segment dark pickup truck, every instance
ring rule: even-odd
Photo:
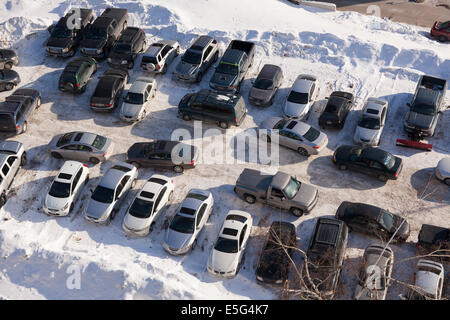
[[[109,51],[119,37],[122,31],[127,28],[128,13],[127,9],[115,8],[107,8],[88,28],[87,32],[81,42],[81,53],[86,56],[97,58],[107,58]]]
[[[256,170],[245,168],[237,180],[234,190],[238,195],[244,198],[247,203],[254,204],[257,200],[281,209],[288,210],[293,214],[298,217],[302,216],[304,212],[308,212],[312,210],[318,201],[318,188],[299,181],[294,177],[282,172],[278,172],[274,175],[268,175],[262,172]]]
[[[248,70],[253,63],[255,52],[255,43],[237,40],[233,40],[229,45],[210,80],[210,87],[216,90],[236,93],[240,91],[241,84]]]
[[[445,110],[445,96],[447,89],[447,80],[425,75],[420,77],[412,102],[407,104],[410,108],[404,120],[404,130],[411,135],[427,137],[425,136],[433,136],[435,132],[440,113]]]
[[[47,29],[50,33],[50,37],[47,41],[46,46],[47,55],[61,57],[73,57],[88,27],[94,19],[94,17],[92,9],[73,8],[54,25],[51,26]]]

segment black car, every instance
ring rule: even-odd
[[[134,27],[127,27],[121,34],[121,35],[112,48],[109,54],[108,62],[110,66],[117,68],[125,68],[132,69],[134,66],[134,61],[138,54],[144,51],[146,47],[146,38],[145,33],[142,29]]]
[[[19,75],[16,71],[8,69],[4,69],[6,70],[0,70],[0,92],[3,91],[7,91],[11,90],[21,82],[20,76]]]
[[[381,208],[372,205],[361,203],[354,203],[345,201],[341,203],[336,212],[335,218],[345,222],[349,230],[372,235],[387,241],[394,235],[393,240],[402,242],[406,241],[410,233],[410,227],[407,221],[403,218],[397,215],[391,213]]]
[[[16,52],[10,49],[0,49],[0,69],[11,69],[13,66],[18,65],[19,61],[18,54],[17,56]]]
[[[282,286],[289,276],[289,268],[291,264],[291,259],[294,249],[297,245],[296,232],[296,228],[292,223],[279,221],[274,221],[271,225],[267,234],[265,242],[261,253],[256,272],[256,278],[258,283],[276,287]]]
[[[320,217],[317,222],[306,254],[308,259],[308,270],[311,281],[316,285],[321,294],[325,298],[332,298],[334,294],[339,281],[341,269],[343,264],[345,251],[347,245],[348,235],[348,229],[343,221],[332,218],[326,218]],[[309,281],[305,279],[305,283],[311,291]],[[303,268],[307,267],[304,263]],[[303,274],[306,270],[302,270]]]
[[[164,169],[171,169],[178,173],[182,173],[186,169],[194,168],[196,164],[195,163],[198,158],[199,154],[197,147],[184,144],[177,141],[155,140],[151,142],[135,143],[127,150],[127,162],[138,168],[141,167],[152,167]]]
[[[111,111],[118,106],[119,101],[124,89],[124,87],[127,82],[129,78],[128,72],[126,70],[116,69],[108,69],[100,78],[93,94],[91,97],[90,102],[91,109],[95,111],[104,112]]]
[[[41,96],[38,90],[30,89],[25,89],[17,89],[12,95],[8,96],[2,104],[0,104],[0,131],[2,132],[15,134],[24,133],[27,129],[27,122],[33,113],[35,109],[39,108],[41,104]]]
[[[401,171],[403,166],[403,162],[401,158],[395,156],[390,153],[379,148],[367,146],[368,147],[343,145],[337,148],[333,156],[333,162],[338,166],[340,170],[345,170],[349,169],[377,177],[380,180],[384,182],[390,179],[396,180]]]
[[[46,44],[46,51],[48,55],[60,57],[70,57],[74,56],[75,52],[81,41],[81,40],[87,29],[94,19],[93,9],[73,8],[54,25],[49,28],[50,36]]]
[[[281,85],[283,80],[283,76],[281,68],[278,66],[270,64],[264,65],[253,84],[252,88],[251,88],[249,93],[248,100],[251,104],[259,106],[268,106],[272,105],[276,93]]]
[[[335,91],[328,97],[328,101],[325,108],[323,113],[319,116],[319,126],[323,129],[326,127],[336,127],[340,129],[343,128],[346,118],[348,114],[354,103],[354,95],[350,93],[346,92],[339,91]]]
[[[67,92],[75,93],[84,92],[89,81],[91,77],[97,70],[97,65],[96,61],[92,58],[88,57],[79,57],[72,60],[67,64],[60,77],[58,83],[58,87],[60,91]]]
[[[438,226],[423,224],[419,233],[418,238],[417,246],[421,255],[429,254],[433,252],[433,256],[429,257],[437,260],[442,257],[444,261],[445,260],[450,261],[448,250],[450,250],[450,229]]]

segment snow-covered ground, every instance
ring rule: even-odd
[[[279,293],[256,284],[255,271],[266,229],[274,219],[282,219],[296,224],[300,248],[306,249],[317,217],[332,215],[343,200],[372,203],[396,213],[406,214],[413,228],[408,244],[392,245],[397,261],[413,256],[418,232],[423,222],[449,227],[450,203],[449,188],[432,177],[437,161],[450,154],[450,111],[445,112],[439,122],[436,136],[428,141],[434,145],[432,153],[395,147],[396,137],[404,137],[402,121],[419,76],[424,73],[450,79],[450,45],[438,43],[425,37],[429,30],[350,12],[326,12],[319,9],[295,6],[284,0],[243,1],[239,0],[90,0],[0,0],[0,46],[15,48],[22,62],[15,69],[20,73],[22,83],[41,90],[43,105],[28,124],[28,133],[13,138],[25,144],[29,161],[13,183],[8,202],[0,211],[0,298],[55,299],[276,299]],[[280,147],[280,169],[320,188],[319,205],[308,215],[297,219],[291,215],[260,204],[250,205],[235,196],[233,186],[243,167],[258,168],[259,164],[201,164],[181,175],[162,173],[173,177],[176,184],[174,200],[149,236],[142,238],[127,238],[121,227],[123,215],[136,191],[130,193],[114,221],[108,226],[96,226],[82,219],[82,208],[87,205],[89,191],[114,160],[125,160],[125,152],[132,143],[153,138],[169,139],[176,128],[193,129],[193,124],[177,119],[177,105],[183,94],[207,87],[212,70],[207,73],[200,85],[185,86],[174,83],[168,75],[156,77],[158,91],[152,106],[153,113],[140,123],[131,126],[120,122],[117,114],[94,114],[89,107],[89,100],[99,76],[108,65],[101,63],[100,70],[90,82],[86,93],[74,96],[57,91],[57,80],[67,61],[46,57],[44,45],[48,35],[45,28],[73,6],[93,8],[97,16],[108,6],[127,8],[132,18],[128,24],[143,27],[149,40],[176,39],[184,50],[197,35],[208,34],[219,40],[222,53],[233,38],[254,41],[257,46],[255,62],[241,88],[246,100],[253,79],[265,62],[280,65],[284,73],[284,83],[271,108],[260,109],[247,104],[248,114],[241,128],[255,128],[264,118],[281,115],[281,106],[294,79],[301,73],[315,74],[321,81],[320,97],[308,122],[315,125],[328,95],[335,90],[346,90],[355,93],[357,106],[349,115],[344,130],[328,132],[329,146],[322,154],[306,159],[288,149]],[[71,217],[54,219],[43,214],[42,201],[52,179],[63,163],[48,156],[45,146],[55,134],[84,129],[110,137],[116,142],[115,154],[109,162],[89,168],[91,179]],[[399,180],[382,183],[354,172],[338,172],[329,157],[338,145],[351,143],[359,111],[368,96],[383,97],[390,103],[387,123],[382,136],[381,147],[403,158],[406,164]],[[172,257],[160,246],[164,236],[164,218],[173,215],[188,190],[195,187],[209,189],[215,198],[213,213],[199,239],[197,249],[184,257]],[[235,279],[223,281],[209,276],[205,266],[211,248],[225,216],[230,209],[242,209],[254,215],[254,225],[243,268]],[[374,239],[351,233],[340,283],[342,290],[337,298],[348,299],[352,297],[363,249]],[[393,277],[411,282],[415,260],[394,265]],[[67,280],[78,266],[81,271],[81,289],[67,289]],[[398,299],[404,288],[394,283],[388,290],[388,299]],[[140,169],[137,190],[156,171]],[[218,142],[224,135],[219,133],[214,140],[204,140],[204,147]],[[137,63],[131,74],[132,81],[142,74]],[[417,200],[426,187],[427,199]],[[217,127],[205,123],[202,130]],[[2,92],[0,100],[11,93]]]

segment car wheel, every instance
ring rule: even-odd
[[[72,212],[74,207],[74,203],[71,203],[69,210],[69,214],[70,213]]]
[[[223,129],[227,129],[229,126],[227,122],[221,121],[220,123],[219,121],[219,126]]]
[[[36,108],[39,108],[41,105],[41,97],[38,97],[36,104]]]
[[[26,164],[27,160],[27,156],[26,152],[24,152],[21,157],[21,160],[20,165],[23,166]]]
[[[441,42],[446,42],[447,40],[448,39],[444,36],[443,35],[439,36],[438,40]]]
[[[100,161],[98,158],[92,157],[88,159],[90,160],[89,161],[93,163],[94,164],[98,164]]]
[[[347,166],[344,164],[340,164],[339,167],[340,170],[347,170]]]
[[[378,178],[380,181],[385,182],[388,180],[387,176],[383,175],[379,175]]]
[[[444,178],[444,183],[448,185],[449,187],[450,185],[450,178],[446,178],[445,180]]]
[[[244,197],[245,201],[250,204],[254,204],[256,202],[256,198],[254,196],[247,194]]]
[[[85,85],[81,87],[80,92],[80,93],[84,93],[86,91],[87,85],[86,83]]]
[[[197,243],[197,239],[195,239],[191,246],[191,250],[192,252],[195,248]]]
[[[26,120],[23,124],[22,128],[21,133],[25,133],[27,130],[27,123]]]
[[[56,152],[52,152],[51,155],[53,157],[57,159],[61,159],[63,158],[62,155]]]
[[[165,64],[162,70],[162,74],[166,74],[167,70],[167,65]]]
[[[300,146],[297,150],[299,154],[303,156],[308,157],[309,155],[306,149],[305,149],[301,147]]]
[[[6,90],[12,90],[14,88],[14,84],[12,83],[7,83],[5,87]]]
[[[4,205],[7,201],[7,197],[6,197],[5,193],[2,193],[0,196],[0,208],[4,206]]]
[[[130,163],[132,164],[131,165],[135,166],[136,168],[140,168],[141,164],[140,166],[140,163],[134,161]]]
[[[12,62],[8,62],[4,64],[4,69],[12,69],[13,65],[13,63]]]
[[[290,211],[294,216],[299,217],[303,216],[303,212],[304,214],[303,210],[294,207],[290,209]]]
[[[183,173],[184,169],[183,167],[179,165],[175,165],[173,168],[174,172],[179,173]]]

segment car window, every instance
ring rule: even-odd
[[[72,194],[74,190],[76,186],[77,186],[82,173],[82,169],[79,169],[79,170],[76,175],[73,181],[72,186]]]
[[[277,197],[280,198],[284,197],[284,195],[281,190],[280,190],[276,188],[272,188],[271,192],[271,196]]]
[[[92,152],[92,148],[88,146],[84,145],[79,145],[79,150],[81,151]]]
[[[17,158],[18,157],[12,156],[11,156],[7,159],[7,163],[11,166],[13,165]]]
[[[154,209],[155,207],[155,212],[159,205],[167,189],[167,187],[164,187],[161,191],[157,198],[155,202]]]
[[[198,227],[200,223],[201,222],[206,209],[207,205],[208,204],[204,203],[199,210],[198,215],[197,213],[197,217],[196,226]]]
[[[2,168],[2,173],[6,176],[8,173],[10,169],[7,163],[6,162]]]
[[[68,150],[79,150],[79,146],[77,145],[68,145],[66,146],[65,146],[61,149]]]
[[[243,230],[242,228],[241,233],[239,239],[239,248],[242,249],[243,242],[247,227],[247,225],[244,225]]]
[[[161,57],[165,57],[169,51],[170,51],[171,47],[166,45],[162,50],[161,53]]]
[[[370,161],[369,166],[372,168],[381,170],[384,169],[382,165],[376,161],[372,161],[374,160]]]
[[[203,61],[205,61],[207,57],[208,57],[211,52],[213,48],[212,45],[210,45],[205,52],[203,57]]]

